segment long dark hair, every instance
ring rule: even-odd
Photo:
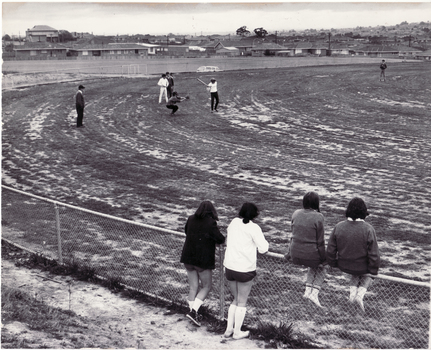
[[[319,212],[320,212],[320,207],[319,203],[320,203],[319,195],[315,192],[309,192],[305,194],[303,198],[303,208],[306,209],[313,209]]]
[[[349,203],[346,212],[346,217],[349,217],[354,220],[358,219],[365,219],[369,214],[365,203],[361,198],[357,197],[354,197]]]
[[[259,215],[259,211],[256,205],[252,203],[247,202],[242,205],[242,206],[239,212],[239,216],[244,219],[241,221],[246,224],[255,218]]]
[[[209,201],[203,201],[199,206],[194,215],[196,217],[201,219],[207,216],[211,216],[214,220],[218,220],[218,216],[215,208],[211,202]]]

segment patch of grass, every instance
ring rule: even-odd
[[[70,316],[75,316],[75,313],[71,311],[66,311],[48,306],[41,301],[18,289],[9,287],[2,284],[1,292],[2,320],[3,323],[7,323],[10,321],[17,321],[25,323],[33,330],[40,330],[51,333],[57,332],[65,326],[75,325],[70,320]]]
[[[293,323],[288,324],[281,321],[278,326],[274,324],[270,323],[265,323],[259,322],[256,330],[251,330],[251,339],[259,339],[263,340],[267,343],[273,348],[279,348],[277,347],[287,348],[285,347],[292,348],[320,348],[314,344],[306,337],[302,334],[296,334],[293,329]]]
[[[110,275],[99,283],[107,288],[112,292],[117,293],[125,289],[125,283],[124,279],[120,276],[116,275]]]

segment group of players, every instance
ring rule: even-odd
[[[157,84],[160,88],[159,99],[159,104],[162,103],[163,96],[165,97],[166,103],[166,107],[172,110],[171,115],[175,114],[178,109],[177,103],[190,98],[188,96],[184,97],[180,97],[176,91],[174,91],[174,82],[173,78],[172,73],[166,72],[167,73],[162,75]],[[215,78],[211,78],[210,83],[206,84],[204,83],[211,95],[211,114],[213,111],[218,112],[217,108],[219,103],[219,99],[217,86],[217,82]]]
[[[159,105],[162,101],[163,97],[165,97],[167,108],[172,110],[171,115],[175,114],[179,108],[176,104],[189,98],[188,96],[184,97],[180,97],[176,91],[174,91],[174,84],[173,73],[165,72],[167,73],[162,75],[157,84],[160,88],[159,101]],[[218,112],[217,108],[219,103],[219,98],[217,86],[217,82],[215,78],[211,78],[210,83],[207,84],[198,79],[202,83],[206,86],[211,96],[211,113]],[[84,86],[80,85],[78,91],[75,96],[76,101],[77,119],[77,127],[83,127],[83,117],[85,104],[83,94]],[[383,59],[380,65],[380,81],[386,82],[385,70],[387,69],[387,64]]]

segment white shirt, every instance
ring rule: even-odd
[[[208,85],[209,89],[210,87],[210,92],[217,92],[217,82],[212,83],[211,81]]]
[[[160,78],[157,85],[161,87],[167,87],[169,85],[169,81],[165,78]]]
[[[269,245],[264,236],[260,227],[251,221],[246,224],[243,223],[241,218],[234,218],[227,229],[227,246],[224,261],[224,266],[229,269],[239,272],[249,272],[256,271],[257,251],[262,254],[268,252]]]

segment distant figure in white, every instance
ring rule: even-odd
[[[164,94],[165,96],[166,103],[167,101],[168,103],[167,88],[169,86],[169,82],[167,78],[166,79],[166,74],[162,74],[162,76],[159,80],[157,85],[160,87],[159,101],[159,105],[161,103],[163,96]]]

